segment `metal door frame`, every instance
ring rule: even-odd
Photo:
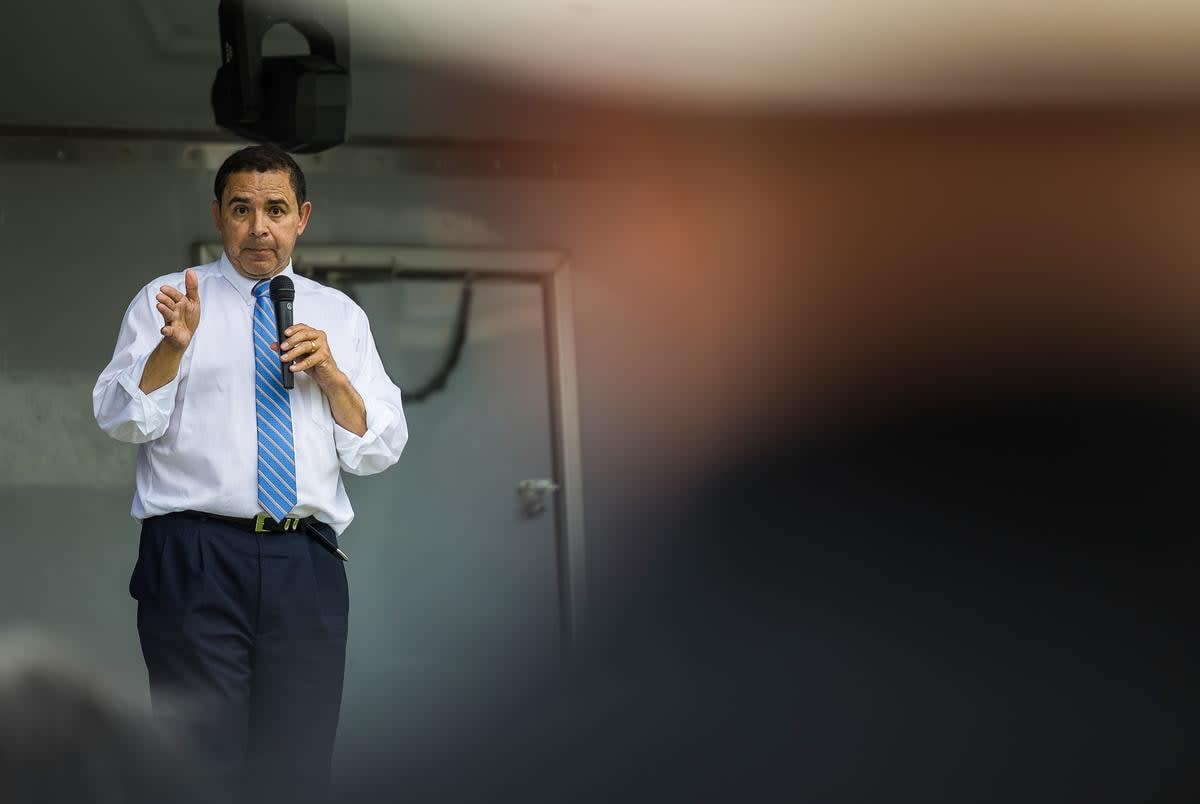
[[[293,255],[293,269],[304,276],[319,271],[328,275],[369,273],[412,278],[457,278],[471,274],[475,281],[515,279],[535,282],[541,286],[545,324],[554,481],[561,487],[554,497],[560,625],[564,646],[568,648],[578,641],[584,624],[586,601],[586,568],[578,389],[570,266],[567,254],[558,251],[445,248],[422,246],[346,246],[298,243]],[[219,260],[223,249],[219,242],[194,243],[191,256],[198,265]]]

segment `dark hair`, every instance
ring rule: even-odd
[[[239,172],[266,172],[280,170],[286,170],[289,174],[292,187],[298,205],[303,205],[306,200],[306,180],[300,167],[290,155],[275,145],[263,144],[243,148],[230,155],[218,169],[214,183],[214,196],[220,205],[223,201],[223,194],[229,175]]]

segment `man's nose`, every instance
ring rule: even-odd
[[[267,217],[264,211],[260,210],[256,210],[253,216],[251,230],[251,234],[257,236],[265,236],[267,233]]]

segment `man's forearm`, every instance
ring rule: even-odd
[[[171,382],[177,376],[184,352],[171,344],[168,340],[163,339],[151,353],[144,367],[141,379],[139,383],[139,388],[144,394],[149,394]]]
[[[360,437],[366,434],[366,413],[364,401],[344,373],[339,372],[339,379],[329,384],[321,389],[328,400],[334,420],[344,429]]]

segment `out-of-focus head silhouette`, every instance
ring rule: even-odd
[[[131,697],[97,679],[83,664],[50,639],[34,632],[12,631],[0,634],[0,802],[70,802],[74,804],[135,804],[156,802],[207,801],[205,791],[186,769],[170,737],[153,724],[144,708]]]

